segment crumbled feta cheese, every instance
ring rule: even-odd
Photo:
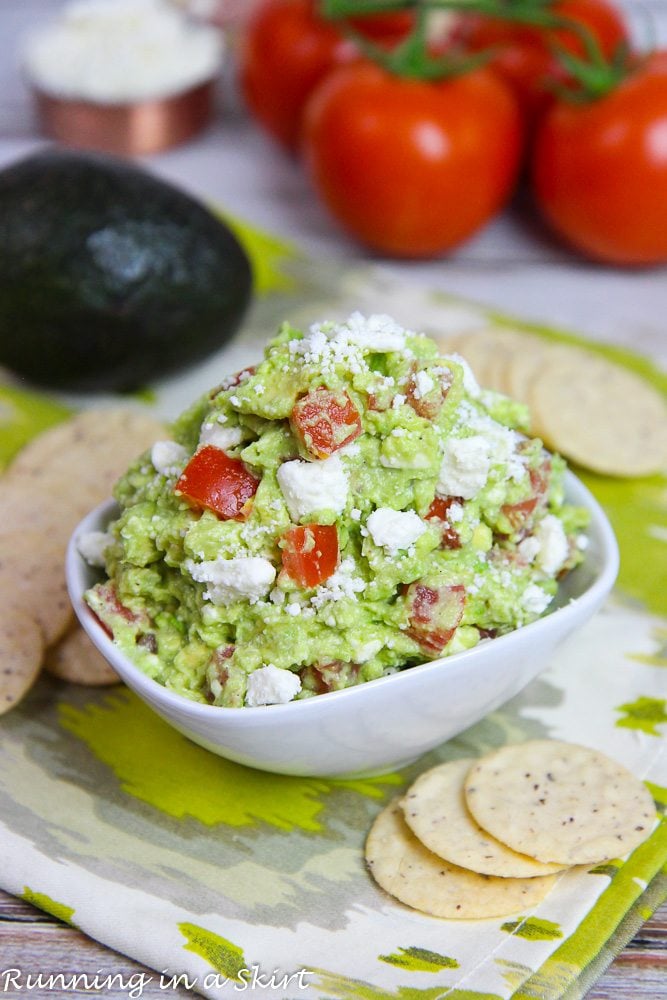
[[[420,370],[415,374],[415,383],[413,392],[416,399],[419,399],[426,395],[436,387],[433,379],[427,372]]]
[[[518,545],[517,549],[521,559],[527,563],[532,563],[540,552],[541,547],[540,540],[536,537],[532,535],[523,539]]]
[[[544,591],[539,585],[531,582],[526,588],[522,596],[521,605],[525,612],[531,615],[540,615],[552,601],[552,596]]]
[[[465,392],[473,398],[478,398],[480,394],[480,387],[470,365],[467,360],[457,353],[446,354],[445,357],[452,360],[462,368],[463,374],[463,383]]]
[[[406,402],[407,396],[398,392],[393,398],[391,405],[392,409],[397,409]]]
[[[230,404],[235,407],[240,407],[241,404],[238,396],[234,394],[234,395],[230,396],[229,399]]]
[[[274,587],[269,594],[269,598],[274,605],[279,606],[283,606],[286,600],[286,596],[285,592],[277,587]]]
[[[28,39],[24,56],[27,75],[38,88],[58,97],[113,104],[166,98],[203,83],[218,72],[223,48],[222,35],[217,29],[188,17],[185,11],[163,0],[77,0],[64,5],[56,20],[41,27]]]
[[[259,383],[254,386],[254,388],[255,394],[259,396],[263,395],[265,391],[265,388],[263,384]]]
[[[353,375],[369,370],[364,358],[365,353],[373,352],[404,351],[406,332],[388,316],[374,314],[366,318],[356,311],[343,323],[326,322],[312,325],[306,336],[289,342],[290,355],[295,358],[301,357],[304,363],[316,365],[324,373],[332,372],[337,364],[344,364]]]
[[[392,556],[402,549],[407,549],[426,531],[426,526],[419,516],[413,511],[397,511],[391,508],[379,508],[370,515],[367,520],[367,526],[374,543],[383,548]]]
[[[350,511],[350,517],[353,521],[358,522],[360,521],[362,514],[361,510],[357,508],[352,508]]]
[[[109,533],[100,531],[90,531],[80,536],[77,540],[76,544],[79,552],[89,565],[97,567],[105,567],[104,553],[107,547],[113,542],[113,538]]]
[[[380,639],[374,639],[356,647],[353,651],[353,661],[359,664],[366,663],[376,655],[382,648],[383,644]]]
[[[241,427],[225,427],[216,421],[207,421],[202,425],[199,442],[199,446],[206,445],[212,445],[224,451],[234,447],[240,443],[243,437],[243,433]]]
[[[156,471],[160,474],[166,477],[177,475],[181,472],[184,465],[188,457],[188,453],[184,447],[172,441],[158,441],[152,446],[151,453],[151,461]]]
[[[284,609],[286,613],[292,617],[296,617],[300,615],[302,610],[301,605],[297,602],[292,602],[285,605]]]
[[[456,524],[463,520],[464,514],[464,508],[462,504],[456,503],[451,503],[447,510],[447,521],[451,524]]]
[[[285,669],[281,669],[272,664],[254,670],[248,677],[245,700],[246,706],[251,707],[273,704],[283,704],[292,701],[301,689],[301,680],[297,674]]]
[[[225,606],[246,598],[252,603],[267,595],[274,581],[277,571],[268,559],[251,556],[227,559],[220,557],[211,561],[196,563],[191,560],[185,561],[185,568],[194,581],[209,584],[204,597],[216,605]]]
[[[337,602],[345,598],[355,598],[356,594],[364,591],[367,583],[360,577],[354,575],[356,568],[353,558],[347,557],[340,565],[331,577],[318,587],[310,602],[314,609],[320,608],[329,602]]]
[[[284,463],[278,468],[277,479],[292,519],[296,521],[317,511],[325,510],[333,510],[337,513],[343,512],[348,496],[348,480],[340,456],[334,455],[326,459],[311,462],[299,460],[292,460]]]
[[[450,438],[445,441],[444,452],[438,479],[437,492],[443,496],[459,496],[465,499],[473,499],[486,483],[491,465],[490,442],[480,434],[465,438]]]
[[[562,524],[559,518],[552,514],[547,514],[539,523],[534,533],[540,545],[540,550],[536,558],[537,564],[546,575],[555,575],[561,568],[569,556],[569,544]]]

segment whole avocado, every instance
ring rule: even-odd
[[[180,369],[216,350],[235,333],[253,292],[249,260],[233,233],[196,200],[132,164],[111,157],[50,150],[24,159],[0,173],[0,364],[33,382],[56,388],[84,391],[131,390]]]

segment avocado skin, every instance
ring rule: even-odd
[[[249,260],[233,233],[200,204],[181,191],[123,160],[64,151],[50,151],[30,156],[0,172],[0,363],[34,383],[56,388],[81,391],[132,390],[181,369],[216,350],[234,335],[251,298],[252,278]]]

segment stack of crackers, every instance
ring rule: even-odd
[[[643,378],[598,354],[567,342],[556,342],[519,330],[501,327],[491,327],[439,338],[439,348],[446,354],[457,353],[468,361],[480,385],[507,395],[528,406],[531,419],[531,433],[572,462],[599,474],[622,477],[646,476],[667,468],[667,406],[662,395]]]
[[[371,874],[385,891],[410,907],[438,917],[472,919],[507,916],[540,903],[555,883],[555,874],[576,866],[592,866],[629,853],[650,835],[656,819],[655,805],[645,785],[625,768],[596,750],[560,741],[536,740],[501,748],[476,761],[464,759],[445,762],[423,773],[401,798],[393,800],[377,817],[366,841],[366,858]]]
[[[16,705],[36,680],[42,667],[61,679],[88,684],[114,683],[118,677],[76,624],[66,588],[64,564],[67,544],[76,525],[86,513],[110,496],[114,483],[137,455],[168,432],[156,418],[128,407],[85,411],[39,435],[21,451],[0,480],[0,715]]]

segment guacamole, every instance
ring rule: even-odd
[[[184,697],[220,706],[256,706],[302,699],[376,679],[419,663],[464,650],[535,620],[549,607],[561,577],[584,557],[586,512],[563,502],[564,462],[526,434],[528,414],[523,406],[478,386],[467,363],[459,355],[440,356],[432,339],[403,330],[390,317],[353,315],[345,323],[318,322],[304,333],[284,323],[258,365],[236,374],[202,397],[174,423],[174,440],[158,442],[129,468],[114,490],[121,513],[103,536],[82,540],[87,557],[102,564],[107,576],[87,593],[87,601],[122,650],[148,675]]]

